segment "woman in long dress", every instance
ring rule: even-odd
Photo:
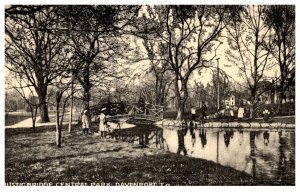
[[[103,109],[100,113],[99,118],[100,122],[99,123],[99,129],[101,138],[105,138],[106,136],[107,129],[105,121],[105,114],[103,113]]]

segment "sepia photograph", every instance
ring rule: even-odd
[[[5,110],[4,150],[4,186],[8,189],[12,187],[45,186],[92,186],[96,187],[111,186],[252,186],[296,186],[295,119],[295,95],[296,90],[295,73],[295,4],[159,4],[99,4],[4,4],[4,11],[4,60],[3,74],[5,81],[3,90]]]

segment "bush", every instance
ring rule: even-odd
[[[259,106],[257,110],[256,111],[256,117],[263,117],[263,113],[264,109],[268,109],[270,112],[270,116],[288,116],[295,115],[295,103],[285,103],[283,104],[270,104]]]

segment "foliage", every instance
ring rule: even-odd
[[[152,30],[150,34],[153,39],[152,41],[156,42],[166,50],[162,57],[156,58],[158,60],[163,60],[169,70],[171,70],[174,81],[175,93],[178,103],[178,119],[181,119],[181,115],[184,111],[185,103],[188,97],[188,93],[187,86],[189,78],[193,71],[199,68],[211,67],[208,65],[216,57],[216,50],[220,44],[218,38],[223,30],[230,21],[232,17],[236,16],[237,7],[217,6],[203,6],[199,5],[195,6],[172,5],[168,6],[147,6],[147,11],[149,15],[146,22],[150,24],[147,30]],[[153,54],[150,55],[154,58]]]
[[[89,6],[83,5],[81,6],[58,6],[58,14],[61,18],[63,28],[64,26],[67,30],[61,30],[69,39],[70,54],[73,61],[72,72],[77,81],[79,82],[83,89],[83,99],[85,108],[89,106],[89,102],[91,99],[90,91],[93,86],[97,86],[109,83],[114,78],[119,78],[116,68],[119,60],[124,58],[123,53],[130,50],[126,49],[128,45],[126,37],[123,36],[122,30],[132,22],[132,18],[136,15],[139,6],[115,6],[101,5]]]
[[[254,112],[258,101],[258,97],[266,91],[258,88],[258,83],[264,78],[265,72],[272,64],[270,58],[271,54],[269,50],[265,49],[264,44],[270,44],[271,40],[268,34],[270,33],[270,27],[264,22],[263,17],[265,6],[257,5],[259,6],[246,6],[244,10],[241,13],[241,20],[232,22],[232,24],[227,27],[228,37],[228,43],[231,48],[227,50],[228,60],[233,63],[239,68],[241,76],[247,84],[247,88],[248,88],[251,94],[251,118],[255,112]]]
[[[295,5],[270,5],[265,10],[265,21],[272,29],[273,34],[272,35],[272,43],[265,45],[266,49],[270,50],[271,54],[275,59],[279,66],[280,70],[279,83],[280,81],[280,101],[282,102],[284,96],[284,92],[289,89],[289,87],[295,84]]]
[[[263,117],[263,113],[264,109],[268,109],[270,112],[270,116],[294,116],[295,114],[295,103],[286,103],[282,104],[271,104],[263,105],[259,106],[256,112],[256,116],[259,117]],[[283,109],[285,110],[282,110]]]
[[[68,62],[64,62],[67,56],[67,51],[65,45],[66,39],[46,29],[59,25],[57,24],[58,18],[51,6],[32,7],[33,11],[28,13],[28,6],[16,6],[11,7],[6,10],[5,27],[5,50],[6,68],[13,72],[16,78],[21,80],[24,79],[26,83],[24,86],[33,87],[39,98],[39,106],[41,113],[41,117],[44,122],[49,121],[47,105],[46,106],[47,88],[58,76],[64,75],[65,71]],[[20,11],[26,12],[26,14],[19,14]],[[12,10],[18,10],[17,12],[13,12]]]

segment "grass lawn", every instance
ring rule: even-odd
[[[29,112],[25,112],[23,113],[16,113],[18,114],[11,113],[7,113],[9,114],[5,116],[5,126],[8,126],[13,125],[17,123],[26,119],[31,118],[31,114]]]
[[[170,153],[161,149],[151,148],[132,143],[123,142],[110,139],[100,139],[98,135],[82,135],[81,131],[78,127],[73,133],[68,134],[65,127],[62,134],[63,140],[62,148],[55,147],[55,136],[54,127],[42,127],[37,129],[37,133],[32,133],[30,129],[5,129],[5,182],[24,182],[28,183],[41,182],[51,183],[54,185],[58,183],[69,184],[73,182],[80,182],[89,185],[97,184],[114,185],[129,185],[132,183],[153,183],[158,185],[161,183],[173,185],[255,185],[257,184],[250,175],[212,162],[200,159],[192,158]]]

